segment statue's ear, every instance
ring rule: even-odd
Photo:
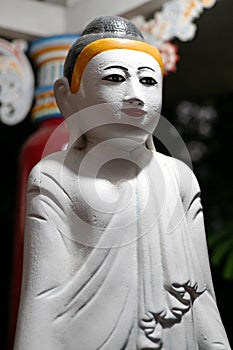
[[[66,118],[72,114],[70,102],[70,98],[71,94],[69,83],[66,77],[64,77],[55,81],[54,86],[54,93],[57,105],[61,112],[61,113],[65,119]]]

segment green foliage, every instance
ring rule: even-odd
[[[221,230],[217,231],[208,238],[208,242],[210,250],[210,256],[212,264],[220,268],[222,272],[222,277],[227,280],[233,280],[233,225],[233,221],[228,221],[230,222],[225,223]]]

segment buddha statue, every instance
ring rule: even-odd
[[[64,66],[64,76],[55,82],[54,89],[57,104],[66,121],[70,134],[69,144],[66,150],[45,157],[32,170],[28,179],[23,281],[17,330],[14,350],[144,350],[153,349],[194,350],[231,349],[229,344],[216,303],[208,255],[198,181],[190,168],[178,159],[157,152],[153,143],[153,133],[159,121],[162,103],[163,65],[161,55],[157,49],[144,41],[142,34],[131,22],[121,17],[109,16],[94,19],[85,29],[69,50]]]

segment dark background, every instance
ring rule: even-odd
[[[192,157],[194,172],[198,178],[202,193],[206,229],[214,286],[219,309],[229,340],[233,345],[233,323],[232,319],[233,309],[233,219],[232,153],[233,129],[233,22],[232,18],[233,0],[223,0],[218,2],[213,9],[208,10],[196,21],[198,28],[196,37],[190,43],[182,43],[177,40],[173,41],[178,45],[180,59],[177,72],[169,74],[164,80],[164,97],[162,114],[176,127],[186,144]],[[0,349],[6,349],[6,339],[10,300],[9,299],[14,222],[16,197],[18,160],[20,149],[27,138],[36,130],[36,126],[31,122],[29,114],[24,121],[15,126],[8,126],[0,124],[1,160],[0,217],[1,247],[1,306],[1,330]],[[161,152],[168,153],[163,145],[156,141],[156,146]]]

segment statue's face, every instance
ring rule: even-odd
[[[135,117],[155,112],[160,112],[161,108],[162,94],[162,76],[160,66],[153,57],[146,53],[138,51],[121,49],[106,51],[94,57],[86,66],[81,82],[78,94],[79,108],[83,108],[102,103],[109,103],[115,111],[122,112]]]
[[[138,51],[121,49],[116,49],[103,52],[94,57],[87,65],[84,71],[78,93],[72,95],[72,100],[73,110],[79,111],[91,106],[106,103],[109,105],[116,119],[121,121],[124,126],[128,121],[132,121],[139,129],[144,125],[150,125],[146,131],[141,129],[139,134],[143,135],[143,142],[147,139],[148,134],[152,133],[157,124],[161,110],[162,98],[162,75],[160,67],[158,63],[153,57],[146,53]],[[110,134],[111,138],[115,136],[120,137],[120,131],[117,135],[117,128],[114,128],[115,134]],[[126,134],[130,128],[125,126],[124,129],[127,132],[122,136],[127,136]]]

